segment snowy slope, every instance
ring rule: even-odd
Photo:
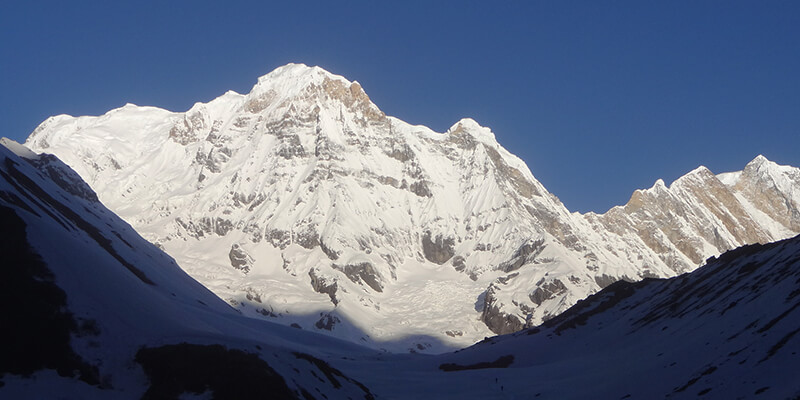
[[[540,323],[616,280],[672,276],[696,268],[705,258],[746,243],[774,241],[799,233],[798,192],[800,177],[797,168],[777,166],[760,156],[739,173],[718,178],[702,167],[668,187],[659,181],[649,190],[637,191],[628,204],[601,215],[571,213],[533,177],[526,164],[499,145],[493,133],[469,118],[459,121],[443,134],[387,116],[372,103],[359,84],[318,68],[292,63],[261,77],[248,95],[229,92],[207,103],[197,103],[185,114],[130,104],[98,117],[52,116],[32,133],[25,145],[37,152],[54,153],[83,177],[107,206],[178,261],[183,269],[245,314],[312,329],[373,347],[397,351],[435,352],[468,345],[493,333],[507,333]]]
[[[144,370],[168,364],[174,379],[182,372],[169,346],[190,343],[199,347],[176,346],[183,351],[177,360],[195,360],[186,373],[202,376],[203,369],[236,383],[239,378],[227,376],[221,368],[237,369],[217,362],[261,364],[262,369],[244,374],[266,379],[258,389],[250,382],[249,390],[268,390],[279,398],[301,398],[303,392],[323,391],[332,396],[370,398],[369,391],[342,374],[339,385],[316,378],[323,373],[316,358],[373,353],[369,350],[317,334],[245,317],[182,271],[174,260],[140,237],[133,229],[98,202],[90,188],[53,156],[37,156],[5,138],[0,149],[0,218],[3,226],[0,243],[4,261],[0,262],[3,334],[0,352],[0,398],[9,398],[160,398],[157,392],[145,392],[159,377]],[[258,356],[222,350],[210,345],[220,345]]]
[[[490,338],[464,350],[433,357],[398,357],[404,368],[400,370],[383,363],[351,363],[345,370],[365,377],[364,381],[382,398],[427,398],[448,399],[471,398],[524,399],[653,399],[657,398],[770,399],[787,399],[800,397],[800,382],[797,378],[800,359],[800,237],[766,245],[750,245],[726,253],[693,272],[669,279],[649,279],[635,283],[617,282],[540,326],[509,335]]]

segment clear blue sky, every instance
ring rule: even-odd
[[[230,89],[246,93],[260,76],[289,61],[316,65],[361,83],[374,102],[388,114],[442,132],[463,116],[492,128],[499,142],[526,161],[536,177],[573,211],[604,211],[613,205],[625,203],[634,189],[648,187],[659,177],[668,183],[702,163],[715,172],[738,170],[760,153],[777,162],[800,166],[800,1],[627,1],[457,2],[307,1],[219,2],[11,1],[0,4],[0,135],[22,141],[43,120],[53,114],[98,115],[129,102],[185,112],[195,101],[208,101]]]

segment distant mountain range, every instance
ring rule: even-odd
[[[571,212],[536,180],[524,162],[499,145],[492,132],[469,118],[459,121],[443,134],[384,115],[358,84],[317,67],[290,64],[263,76],[248,94],[229,93],[180,113],[129,104],[99,117],[54,116],[44,121],[24,144],[35,152],[52,153],[69,165],[93,188],[100,200],[150,241],[176,259],[180,267],[243,314],[328,334],[377,349],[393,351],[440,352],[469,345],[487,336],[515,332],[547,321],[582,299],[619,280],[675,276],[701,266],[707,258],[745,244],[771,242],[800,234],[800,169],[778,165],[759,155],[739,172],[716,174],[701,166],[667,186],[661,179],[650,189],[635,191],[628,203],[602,214]]]
[[[183,272],[174,261],[101,204],[81,178],[52,155],[38,155],[16,143],[0,140],[0,324],[0,398],[160,399],[197,398],[234,399],[397,399],[534,398],[538,399],[763,398],[797,398],[800,394],[800,381],[796,380],[800,337],[800,236],[770,244],[745,246],[712,258],[698,270],[669,279],[647,278],[638,282],[618,281],[536,327],[508,335],[489,338],[461,351],[438,355],[385,353],[296,327],[289,327],[243,315]]]

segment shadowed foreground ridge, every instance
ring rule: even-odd
[[[200,394],[210,391],[217,400],[298,399],[287,386],[283,378],[257,355],[233,349],[227,349],[220,345],[200,345],[183,343],[152,348],[143,348],[137,352],[135,360],[142,366],[150,381],[150,386],[143,396],[142,400],[150,400],[176,398],[184,393]]]
[[[723,254],[717,258],[709,258],[706,265],[693,272],[670,279],[647,279],[637,282],[618,281],[599,293],[581,301],[557,317],[544,323],[543,327],[552,327],[557,333],[586,324],[590,317],[611,309],[630,296],[648,290],[656,293],[649,301],[626,308],[631,311],[647,309],[645,315],[631,321],[634,328],[657,323],[666,319],[678,319],[700,315],[723,315],[739,306],[758,300],[769,291],[774,291],[784,280],[797,286],[786,297],[784,303],[787,307],[785,311],[757,331],[762,334],[782,319],[791,315],[800,304],[800,252],[798,246],[800,236],[773,243],[746,245]],[[758,327],[760,322],[754,321],[753,327]],[[795,322],[799,316],[794,315]]]
[[[3,259],[0,269],[0,327],[0,344],[0,379],[5,373],[28,376],[43,368],[56,370],[60,376],[75,377],[91,385],[100,384],[97,368],[89,364],[73,351],[70,345],[70,334],[91,334],[91,321],[85,321],[81,326],[66,308],[66,293],[55,284],[53,274],[26,241],[25,223],[8,207],[0,206],[0,253]]]
[[[512,383],[505,383],[504,390],[513,393],[539,394],[542,398],[691,398],[704,395],[715,398],[795,398],[800,395],[800,383],[796,378],[800,357],[800,236],[773,243],[749,245],[725,253],[693,272],[669,279],[647,279],[637,282],[618,282],[591,296],[540,326],[509,335],[489,338],[467,349],[441,357],[439,368],[474,365],[488,367],[500,357],[513,354],[514,362],[490,374],[520,378],[531,389]]]

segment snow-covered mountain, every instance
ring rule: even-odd
[[[707,258],[743,244],[776,240],[800,234],[800,169],[777,165],[759,156],[740,172],[715,175],[702,166],[668,186],[659,180],[651,189],[636,191],[628,204],[601,215],[571,213],[533,177],[526,164],[499,145],[491,131],[469,119],[459,121],[443,134],[387,116],[370,100],[359,84],[317,68],[292,63],[263,76],[247,95],[229,92],[207,103],[198,103],[184,114],[130,104],[97,117],[51,116],[34,131],[25,144],[33,150],[55,154],[85,179],[107,206],[135,227],[138,232],[173,256],[184,270],[245,314],[323,332],[380,349],[431,352],[468,345],[493,333],[508,333],[543,322],[614,281],[671,276],[694,269]]]
[[[669,279],[647,279],[637,283],[616,282],[542,325],[516,333],[487,339],[467,349],[436,356],[417,354],[386,354],[309,331],[244,316],[183,272],[174,261],[98,202],[90,187],[54,156],[35,154],[15,142],[2,140],[0,151],[0,300],[0,344],[0,398],[154,399],[158,398],[281,399],[556,398],[794,398],[800,395],[800,384],[796,378],[800,343],[800,236],[768,245],[745,246],[712,259],[696,271]]]

